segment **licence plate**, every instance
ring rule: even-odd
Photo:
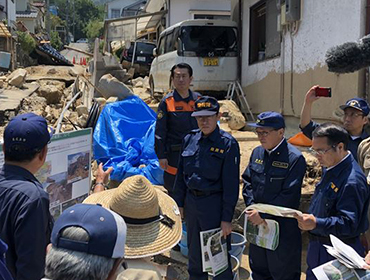
[[[219,62],[218,58],[203,58],[203,62],[204,66],[218,66],[218,62]]]
[[[140,61],[145,62],[146,60],[146,58],[142,56],[138,56],[137,59],[137,61]]]

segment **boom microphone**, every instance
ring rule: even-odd
[[[329,49],[326,54],[326,62],[328,66],[330,72],[341,73],[349,73],[354,72],[363,68],[370,66],[370,34],[360,39],[358,42],[347,42],[341,45],[336,46]]]

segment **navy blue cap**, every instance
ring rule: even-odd
[[[220,107],[218,102],[215,98],[207,96],[202,96],[195,102],[195,106],[194,111],[191,116],[195,117],[198,116],[210,116],[214,115],[218,113]]]
[[[52,231],[51,240],[53,247],[82,252],[93,255],[97,255],[112,258],[122,258],[124,254],[127,230],[127,227],[122,217],[110,210],[102,207],[101,205],[85,204],[77,204],[66,209],[59,217],[55,223]],[[87,231],[89,237],[88,241],[80,241],[62,237],[63,230],[69,227],[80,227]]]
[[[282,115],[279,113],[272,111],[268,111],[266,112],[260,113],[257,117],[257,121],[254,123],[248,123],[248,126],[255,127],[270,127],[276,129],[285,128],[285,121]]]
[[[10,120],[4,131],[4,143],[6,151],[11,151],[13,146],[19,146],[23,147],[25,151],[40,150],[47,145],[51,138],[53,134],[54,130],[48,126],[46,121],[44,118],[33,113],[25,113],[17,116]]]
[[[344,110],[347,108],[352,108],[356,109],[360,111],[366,116],[369,114],[370,110],[369,105],[365,99],[356,97],[351,99],[350,99],[347,101],[345,105],[341,105],[340,107],[343,111]]]

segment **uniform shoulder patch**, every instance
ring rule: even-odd
[[[272,166],[279,168],[282,168],[287,169],[289,165],[289,164],[285,162],[273,161],[272,164]]]
[[[161,111],[160,110],[157,114],[157,119],[162,119],[163,117],[163,112]]]

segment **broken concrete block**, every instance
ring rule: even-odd
[[[244,116],[243,116],[235,102],[231,100],[221,100],[223,101],[219,101],[220,105],[220,113],[224,116],[226,115],[228,119],[228,124],[230,128],[234,130],[238,130],[244,127],[246,123]]]
[[[63,90],[60,90],[60,88],[54,85],[50,85],[44,84],[43,86],[42,84],[38,90],[39,95],[43,97],[47,100],[47,104],[55,104],[59,103],[63,94]]]
[[[53,75],[57,73],[56,69],[52,68],[48,70],[47,73],[49,75]]]
[[[107,75],[102,76],[100,80],[99,81],[99,91],[107,100],[111,97],[116,97],[119,99],[117,100],[122,100],[129,96],[133,96],[133,93],[125,84],[121,82],[110,74],[105,74]]]
[[[84,115],[88,115],[89,111],[88,113],[88,109],[87,106],[83,105],[80,105],[76,107],[76,112],[77,112],[79,117]]]
[[[17,69],[8,76],[7,80],[10,85],[15,86],[19,88],[21,88],[22,87],[24,83],[26,78],[27,72],[25,69]]]

